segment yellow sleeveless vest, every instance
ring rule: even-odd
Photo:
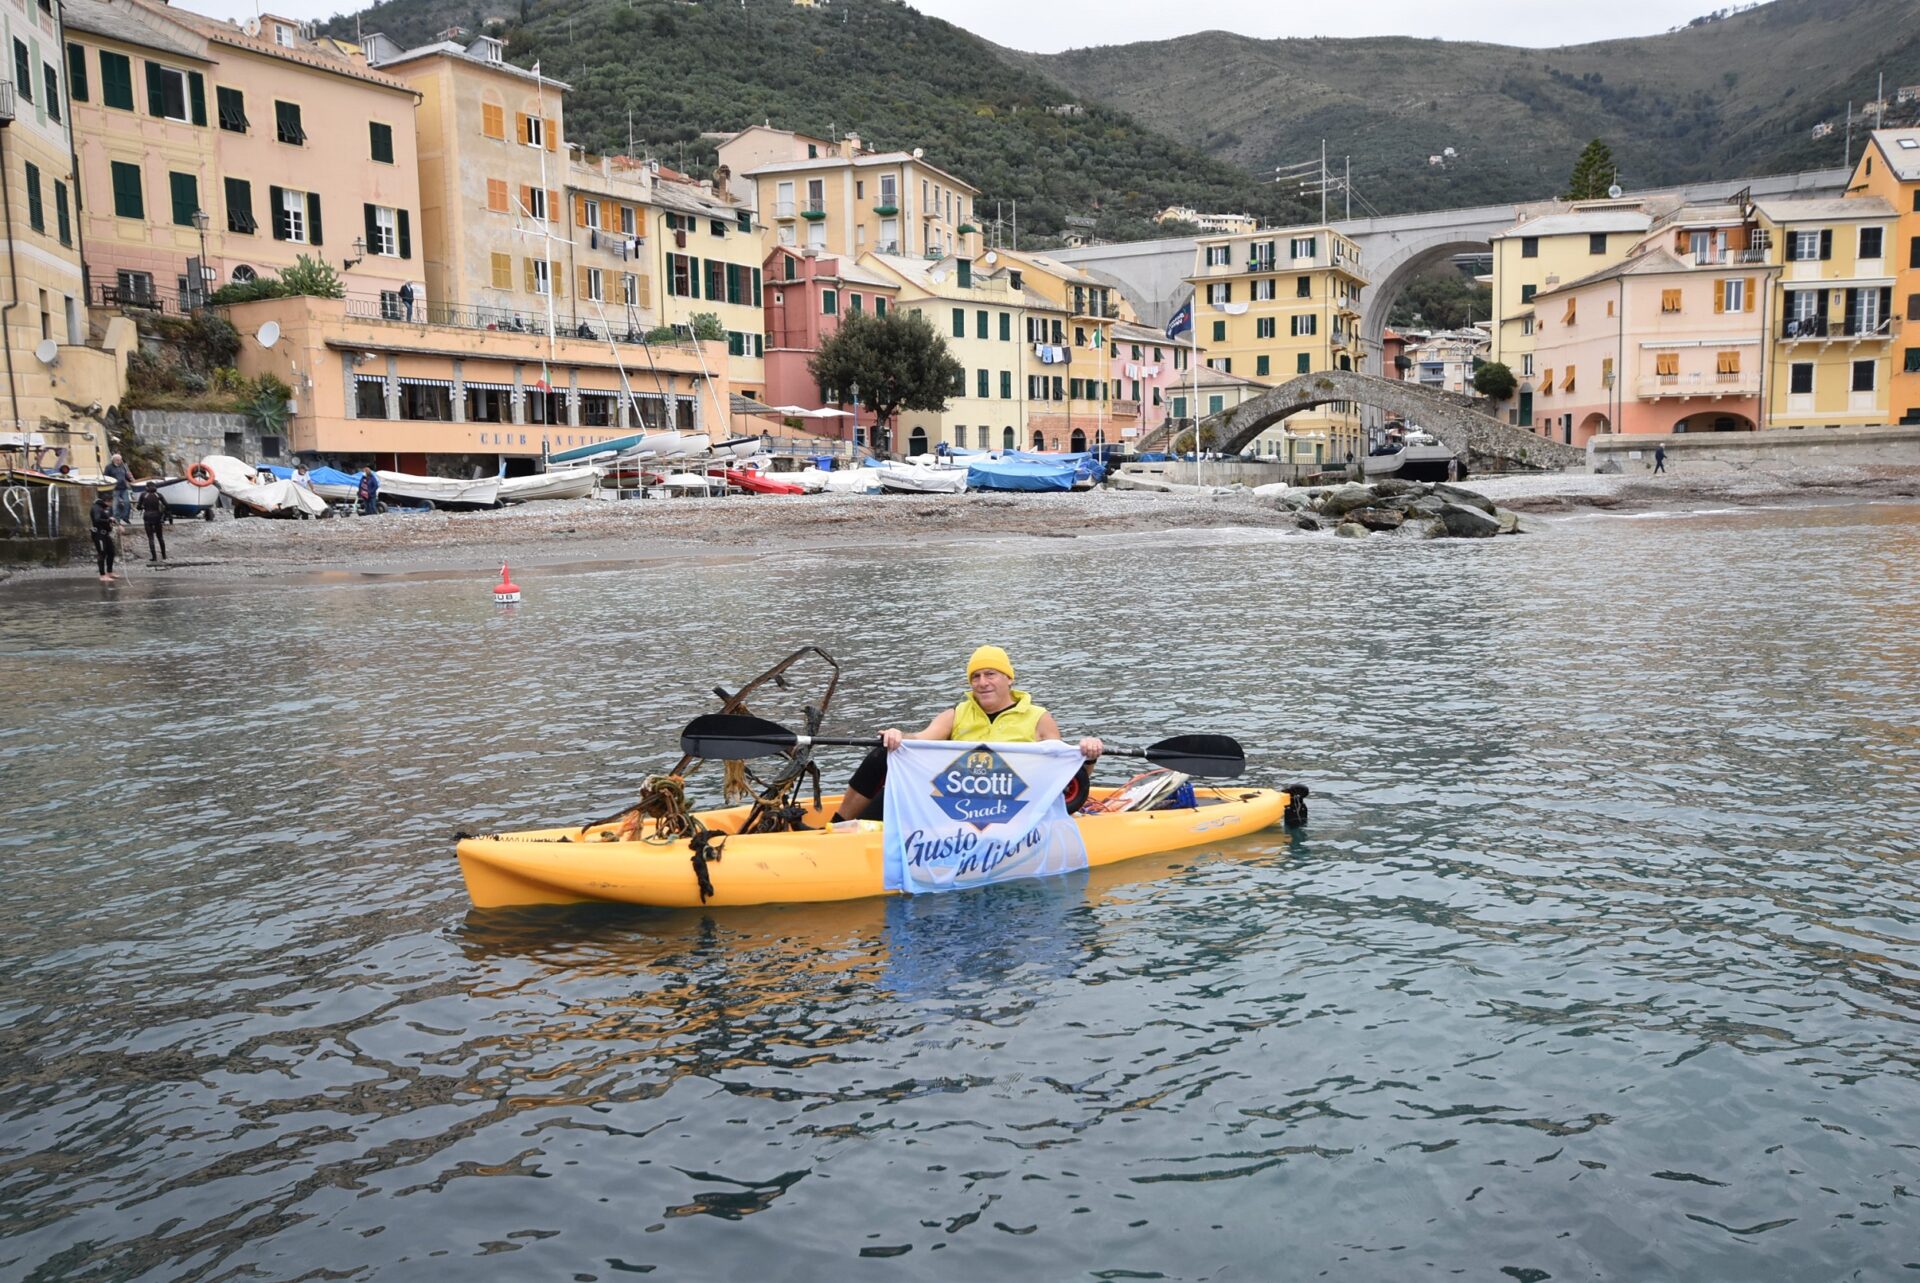
[[[1014,703],[991,720],[971,693],[956,707],[954,724],[950,737],[952,741],[1028,743],[1037,741],[1039,720],[1047,714],[1044,708],[1032,703],[1028,692],[1013,690]]]

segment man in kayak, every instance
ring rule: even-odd
[[[940,712],[923,728],[909,736],[896,727],[881,731],[881,746],[871,749],[852,777],[833,820],[882,819],[888,753],[907,739],[977,742],[1027,743],[1062,739],[1058,724],[1047,710],[1033,703],[1027,691],[1013,689],[1014,667],[1004,648],[984,644],[974,651],[968,663],[969,696],[957,706]],[[1090,768],[1105,748],[1098,737],[1083,737],[1078,745]],[[1084,777],[1074,784],[1084,791]]]

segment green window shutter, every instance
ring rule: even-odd
[[[1013,394],[1012,387],[1012,372],[1002,370],[1000,374],[1000,398],[1005,399],[1011,399]]]
[[[988,339],[990,335],[989,327],[990,323],[988,311],[980,310],[976,314],[976,338],[982,340]]]
[[[216,109],[220,128],[231,132],[244,133],[249,129],[249,122],[245,113],[244,96],[240,90],[218,85],[216,89]]]
[[[169,177],[172,221],[176,225],[190,227],[194,226],[193,214],[198,210],[197,179],[195,175],[176,172],[170,172]]]
[[[136,219],[145,218],[141,170],[137,164],[111,161],[111,177],[115,216]]]
[[[89,91],[87,61],[84,48],[76,43],[69,42],[66,47],[68,67],[69,97],[74,101],[84,102],[89,100]]]
[[[224,183],[227,211],[227,226],[229,231],[238,234],[252,234],[258,229],[251,208],[250,183],[246,180],[226,177]]]
[[[702,264],[700,258],[693,256],[688,256],[690,287],[688,297],[698,299],[702,298]]]
[[[70,246],[72,242],[72,230],[69,209],[67,188],[64,182],[55,179],[54,188],[57,220],[58,238],[61,244]]]
[[[1261,376],[1268,376],[1270,372],[1270,356],[1262,354],[1256,358],[1256,375]]]
[[[317,247],[322,244],[321,200],[317,193],[308,193],[306,199],[308,214],[308,239],[310,244]]]
[[[406,209],[402,208],[397,211],[397,221],[400,257],[404,260],[410,260],[411,256],[410,223],[409,213]]]
[[[34,98],[31,75],[31,62],[27,46],[17,38],[13,41],[16,80],[15,84],[17,96],[22,100],[32,102]]]
[[[375,254],[379,253],[380,238],[376,210],[376,206],[370,203],[363,203],[364,238],[368,253]]]
[[[756,358],[764,356],[764,338],[763,334],[756,332],[753,336],[753,354]]]
[[[369,122],[371,156],[374,161],[391,164],[394,160],[392,126],[378,122]]]
[[[752,305],[756,307],[762,306],[762,270],[755,267],[752,271]]]
[[[875,299],[875,316],[884,316],[887,311],[887,299],[878,295]]]
[[[31,229],[37,232],[45,232],[44,208],[40,182],[40,171],[34,163],[28,162],[24,166],[25,179],[28,202],[28,218]]]
[[[1297,363],[1296,367],[1297,373],[1305,374],[1311,372],[1311,357],[1309,353],[1302,352],[1297,355]]]
[[[976,393],[979,398],[984,399],[990,396],[990,372],[982,368],[976,372]]]
[[[965,338],[965,311],[961,308],[953,308],[952,313],[952,332],[954,338]]]
[[[208,124],[207,117],[204,78],[201,73],[191,71],[188,75],[189,103],[191,120],[194,125],[203,127]]]
[[[130,59],[124,55],[103,50],[99,54],[103,91],[103,101],[106,106],[132,111],[134,107],[133,85]]]
[[[1226,322],[1217,320],[1212,324],[1212,340],[1216,342],[1224,341],[1226,337]]]
[[[288,239],[289,230],[285,210],[285,189],[277,186],[269,186],[269,210],[273,239],[283,241]]]
[[[742,210],[737,215],[737,225],[739,230],[744,233],[749,233],[753,230],[751,212]]]
[[[307,139],[301,123],[301,108],[296,104],[275,100],[276,136],[278,141],[292,145],[303,145]]]
[[[164,117],[164,96],[161,84],[160,65],[148,59],[144,64],[145,68],[147,95],[147,107],[149,115],[157,117]]]
[[[736,304],[741,303],[741,292],[738,265],[727,263],[724,268],[725,295],[727,303]]]
[[[822,292],[822,311],[824,315],[838,315],[838,302],[837,291],[825,288]]]
[[[1011,340],[1011,320],[1010,313],[1002,312],[999,315],[999,340],[1005,342]]]

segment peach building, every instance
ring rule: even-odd
[[[364,59],[336,41],[314,39],[300,23],[268,14],[241,26],[144,0],[71,0],[65,7],[69,43],[67,53],[85,205],[83,225],[95,302],[177,307],[188,304],[187,258],[206,254],[208,290],[269,275],[310,254],[342,269],[348,291],[398,311],[401,287],[421,288],[417,239],[418,173],[413,143],[415,93],[402,82],[369,69]]]
[[[1848,196],[1878,197],[1890,206],[1894,220],[1888,234],[1891,244],[1883,254],[1883,271],[1893,278],[1889,324],[1895,356],[1889,376],[1889,419],[1902,424],[1920,424],[1920,128],[1875,130],[1848,184]]]
[[[829,408],[829,403],[807,366],[820,344],[836,333],[844,316],[865,313],[884,315],[898,304],[900,284],[839,256],[811,254],[781,246],[767,256],[764,267],[766,400],[773,405],[795,405],[810,409]],[[808,420],[809,431],[847,441],[854,438],[855,419]],[[873,428],[872,411],[861,409],[858,425],[863,431]]]
[[[1726,205],[1682,208],[1643,237],[1623,262],[1536,295],[1534,350],[1523,354],[1517,376],[1533,384],[1536,432],[1578,447],[1599,433],[1653,434],[1754,429],[1763,425],[1762,396],[1768,350],[1768,292],[1773,273],[1746,210]]]

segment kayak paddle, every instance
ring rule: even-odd
[[[686,755],[712,760],[745,760],[773,755],[799,747],[822,746],[871,748],[880,745],[879,737],[837,738],[802,735],[769,720],[744,715],[713,714],[697,717],[683,729],[680,744]],[[1231,737],[1211,734],[1174,736],[1144,747],[1105,745],[1105,754],[1145,759],[1161,767],[1204,778],[1233,778],[1245,770],[1245,756],[1241,745]]]

